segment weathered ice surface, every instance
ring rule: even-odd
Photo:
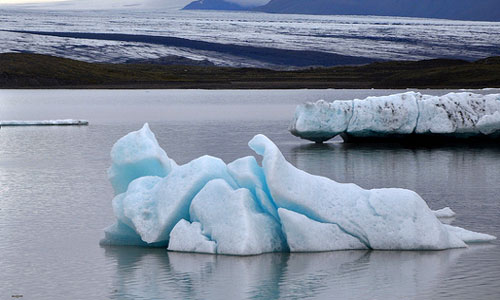
[[[454,139],[495,139],[500,137],[500,94],[481,95],[470,93],[452,93],[442,96],[423,95],[415,91],[387,96],[375,97],[369,97],[363,100],[357,99],[353,100],[328,102],[320,100],[315,103],[307,103],[300,105],[296,108],[295,115],[289,129],[292,134],[302,138],[317,142],[323,142],[340,134],[345,140],[368,139],[418,138],[427,139],[441,138]]]
[[[450,217],[453,213],[449,208],[433,212],[421,197],[413,191],[395,188],[366,190],[354,184],[338,183],[325,177],[315,176],[298,169],[287,162],[275,144],[263,135],[257,135],[249,143],[250,148],[263,157],[261,167],[254,157],[244,157],[226,165],[222,160],[209,156],[203,156],[181,166],[176,165],[159,146],[149,128],[146,124],[141,130],[128,134],[116,143],[111,153],[113,165],[108,175],[117,194],[113,200],[113,207],[117,222],[106,229],[102,244],[165,247],[172,251],[241,255],[253,255],[268,252],[304,252],[355,249],[414,250],[435,250],[464,247],[470,242],[487,242],[496,237],[443,224],[437,217]]]

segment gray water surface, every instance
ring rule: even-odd
[[[109,150],[118,138],[148,122],[168,155],[181,164],[205,154],[218,156],[228,163],[237,158],[253,154],[246,144],[257,133],[264,133],[274,140],[292,164],[311,173],[325,176],[341,182],[353,182],[365,188],[400,187],[416,190],[435,210],[449,205],[458,215],[453,224],[473,230],[500,236],[500,146],[482,146],[404,147],[384,144],[372,145],[344,144],[337,140],[323,145],[314,145],[293,137],[286,131],[295,106],[304,101],[362,98],[371,95],[391,94],[398,91],[378,90],[213,91],[193,90],[145,91],[78,91],[0,90],[0,120],[69,118],[88,119],[91,125],[80,127],[1,127],[0,132],[0,299],[11,299],[12,295],[22,295],[24,299],[375,299],[497,299],[500,294],[500,242],[447,251],[346,251],[300,254],[267,254],[249,257],[241,257],[170,253],[163,249],[148,249],[132,247],[99,247],[99,241],[103,236],[102,229],[114,222],[111,204],[113,193],[106,177],[106,168],[110,165]],[[424,93],[443,94],[447,91],[425,91]]]

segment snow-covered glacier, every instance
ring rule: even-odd
[[[253,255],[268,252],[303,252],[351,249],[416,250],[426,249],[431,250],[466,247],[466,243],[494,241],[494,236],[474,232],[461,228],[443,224],[438,217],[445,217],[455,215],[448,207],[445,211],[432,211],[418,194],[410,190],[395,188],[366,190],[352,183],[339,183],[324,177],[312,175],[296,168],[287,161],[274,143],[264,135],[256,135],[249,143],[250,148],[263,158],[261,166],[253,156],[244,157],[227,164],[220,159],[210,156],[203,156],[183,165],[177,165],[159,145],[146,123],[139,131],[129,133],[116,142],[111,151],[112,167],[107,171],[116,195],[112,202],[116,223],[105,229],[105,237],[100,243],[106,245],[133,245],[163,247],[176,251],[239,255]]]
[[[407,92],[388,96],[370,97],[362,100],[358,99],[328,102],[321,100],[314,103],[309,102],[298,106],[289,129],[291,133],[302,138],[318,142],[323,142],[340,134],[346,140],[360,138],[401,138],[414,137],[430,138],[441,137],[462,139],[471,138],[478,138],[495,139],[500,137],[500,94],[481,95],[467,92],[451,93],[441,96],[424,95],[417,92]]]

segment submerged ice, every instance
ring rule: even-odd
[[[146,123],[141,130],[130,133],[116,142],[111,152],[112,164],[108,174],[116,194],[113,200],[113,210],[118,222],[105,229],[104,244],[166,247],[170,250],[219,254],[246,255],[283,251],[300,252],[358,249],[412,250],[421,249],[435,250],[462,247],[471,242],[483,242],[495,239],[495,237],[444,224],[437,218],[455,215],[449,208],[439,211],[432,211],[418,194],[409,190],[392,188],[366,190],[354,184],[339,183],[324,177],[314,176],[296,168],[287,161],[273,142],[263,135],[257,135],[249,143],[250,148],[263,157],[261,167],[254,157],[244,157],[226,165],[222,160],[209,156],[203,156],[183,165],[177,165],[161,148]]]
[[[340,134],[345,138],[388,137],[404,137],[412,134],[433,136],[437,135],[458,138],[482,137],[495,138],[500,137],[500,94],[482,95],[470,93],[451,93],[441,96],[422,95],[416,92],[408,92],[394,95],[351,100],[328,102],[321,100],[300,105],[296,109],[294,118],[290,126],[291,133],[302,138],[318,142],[327,140]]]

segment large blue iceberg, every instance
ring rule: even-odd
[[[112,202],[117,223],[105,229],[105,237],[100,243],[108,245],[132,245],[166,247],[170,250],[177,251],[239,255],[253,255],[268,252],[304,252],[352,249],[419,250],[435,250],[464,247],[471,242],[483,242],[494,240],[494,236],[470,231],[442,223],[438,217],[449,217],[455,215],[449,208],[433,212],[417,193],[404,189],[380,189],[366,190],[354,184],[339,183],[324,177],[314,176],[296,168],[287,161],[274,143],[263,135],[256,135],[249,143],[250,148],[263,157],[261,167],[253,156],[238,159],[228,164],[215,157],[203,156],[179,167],[161,148],[146,123],[141,130],[130,133],[115,143],[111,152],[112,164],[108,174],[116,194]]]
[[[436,137],[441,140],[445,138],[462,139],[474,138],[479,139],[495,139],[500,138],[500,94],[481,95],[467,92],[457,93],[450,93],[443,96],[424,95],[417,92],[407,92],[388,96],[370,97],[362,100],[358,99],[328,102],[321,100],[314,103],[309,102],[298,106],[289,129],[292,134],[302,138],[317,142],[323,142],[340,134],[345,140],[376,138],[421,138],[428,140]]]

